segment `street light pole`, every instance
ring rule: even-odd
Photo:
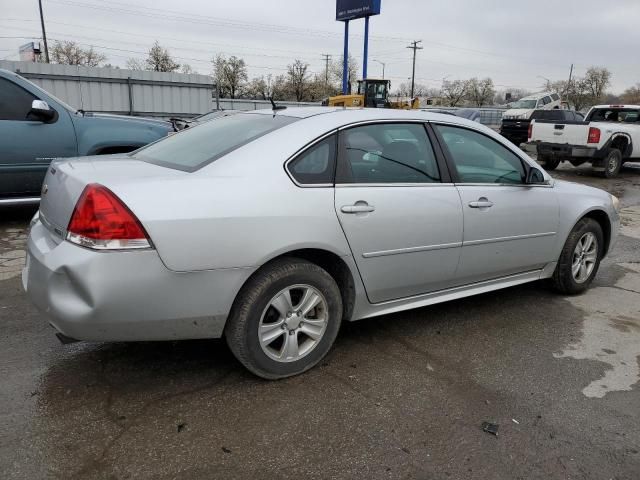
[[[41,22],[42,33],[45,51],[45,58],[47,63],[50,63],[49,53],[48,48],[48,44],[46,35],[44,19],[43,17],[42,0],[38,0],[39,6],[39,10]]]

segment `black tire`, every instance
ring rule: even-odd
[[[559,164],[560,160],[556,158],[549,155],[538,154],[537,159],[539,163],[541,163],[545,170],[550,171],[555,170]]]
[[[286,256],[269,264],[255,274],[241,290],[234,304],[225,328],[225,338],[235,357],[250,371],[260,377],[267,379],[280,379],[302,373],[316,365],[329,351],[336,338],[341,324],[343,308],[340,291],[334,279],[323,269],[317,265],[301,259]],[[261,318],[273,298],[284,289],[300,284],[309,285],[318,290],[326,300],[328,317],[325,331],[315,347],[307,354],[298,360],[285,362],[274,360],[265,353],[258,338],[258,331]]]
[[[575,226],[569,235],[562,250],[557,266],[551,279],[554,289],[560,293],[567,294],[576,294],[581,293],[588,289],[597,273],[603,253],[604,245],[604,237],[602,229],[598,222],[590,218],[582,218]],[[597,241],[597,251],[595,263],[593,269],[586,280],[581,282],[577,282],[572,273],[572,265],[574,257],[574,252],[580,239],[589,232],[593,234]]]
[[[622,157],[622,153],[617,149],[611,149],[606,157],[604,161],[604,170],[601,174],[606,178],[611,178],[616,177],[619,173],[623,162]]]

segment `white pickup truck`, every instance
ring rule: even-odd
[[[528,143],[536,147],[539,162],[543,163],[546,170],[553,170],[563,161],[567,161],[576,166],[586,162],[591,162],[594,169],[609,178],[617,175],[625,161],[640,161],[640,105],[599,105],[591,108],[584,121],[573,121],[533,120],[529,127]]]

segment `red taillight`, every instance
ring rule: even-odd
[[[589,129],[588,136],[588,142],[586,143],[596,143],[596,144],[600,142],[601,134],[601,133],[600,129],[594,127],[590,127]]]
[[[528,141],[530,141],[532,137],[533,125],[533,123],[530,123],[528,127]]]
[[[97,249],[118,249],[147,248],[151,246],[148,236],[139,221],[123,202],[112,192],[104,186],[97,184],[89,184],[83,191],[73,211],[67,230],[67,240],[86,247]]]

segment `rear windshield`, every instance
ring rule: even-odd
[[[615,122],[634,123],[638,122],[640,110],[636,109],[614,108],[602,108],[600,109],[594,109],[590,115],[589,121],[600,122]]]
[[[167,167],[190,172],[197,170],[238,148],[266,134],[291,123],[297,120],[297,118],[279,115],[251,114],[238,114],[217,119],[182,131],[134,152],[131,156],[137,159]]]

